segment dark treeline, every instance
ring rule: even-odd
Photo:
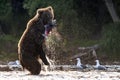
[[[111,4],[110,2],[112,2],[113,6],[113,9],[118,16],[120,16],[119,14],[120,12],[120,1],[118,0],[0,0],[0,36],[5,35],[9,35],[14,37],[17,38],[17,41],[22,34],[24,30],[26,27],[27,22],[34,16],[37,9],[40,8],[44,7],[51,6],[53,7],[58,26],[58,30],[62,36],[65,40],[65,44],[70,45],[76,45],[77,43],[77,46],[83,45],[84,46],[93,45],[91,42],[90,44],[83,41],[89,41],[93,40],[93,42],[93,43],[102,44],[110,53],[112,48],[112,53],[117,53],[115,52],[119,51],[116,55],[120,54],[118,53],[120,52],[118,48],[120,48],[120,41],[119,43],[120,38],[118,38],[119,34],[120,34],[119,27],[119,23],[114,23],[112,16],[109,9],[109,5],[107,6],[106,4],[107,2]],[[79,43],[83,43],[84,44],[79,44]],[[97,41],[94,42],[94,39],[95,40]],[[114,35],[114,40],[113,38]],[[2,38],[1,36],[0,39]],[[113,31],[114,29],[114,33]]]
[[[17,35],[21,34],[21,30],[22,32],[28,20],[33,16],[34,16],[35,12],[37,8],[45,7],[50,5],[53,6],[53,7],[55,11],[55,15],[58,21],[58,24],[62,26],[60,30],[62,30],[66,36],[69,31],[72,37],[76,35],[76,37],[81,34],[81,37],[86,38],[91,37],[95,34],[99,34],[101,32],[102,26],[102,25],[111,21],[110,16],[106,7],[104,0],[91,0],[93,1],[85,0],[68,0],[70,1],[64,0],[60,1],[52,0],[34,0],[36,1],[30,0],[5,0],[1,0],[0,3],[0,23],[2,31],[7,34],[11,33],[12,34]],[[72,35],[73,34],[75,35]]]

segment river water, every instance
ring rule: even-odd
[[[109,72],[94,70],[89,71],[85,72],[77,71],[61,71],[57,70],[55,71],[40,71],[42,72],[38,75],[27,75],[28,73],[28,71],[0,71],[0,80],[120,80],[120,72]]]

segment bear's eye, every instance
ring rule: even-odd
[[[52,19],[52,16],[51,15],[47,15],[48,18],[51,19]]]
[[[51,19],[53,18],[51,13],[49,16],[50,20]]]
[[[51,16],[47,15],[48,18],[51,18],[49,17]]]

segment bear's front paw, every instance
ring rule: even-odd
[[[50,65],[50,63],[48,62],[43,63],[46,65]]]
[[[45,71],[51,71],[55,70],[55,67],[53,65],[49,65],[44,67],[45,69]]]

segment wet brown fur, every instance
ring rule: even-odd
[[[18,53],[19,57],[18,55],[21,64],[23,68],[24,69],[28,69],[26,70],[30,71],[30,73],[34,75],[38,75],[40,73],[41,69],[41,65],[38,61],[39,58],[41,58],[41,59],[45,65],[49,65],[49,63],[43,50],[44,37],[41,35],[44,33],[45,29],[44,30],[44,25],[47,24],[48,21],[50,20],[49,17],[46,16],[51,16],[53,20],[54,17],[53,10],[51,6],[50,6],[46,8],[41,8],[37,10],[36,15],[30,20],[29,21],[27,24],[27,26],[24,32],[19,41],[18,46]],[[45,21],[46,23],[44,23]],[[43,21],[44,19],[44,22]]]

